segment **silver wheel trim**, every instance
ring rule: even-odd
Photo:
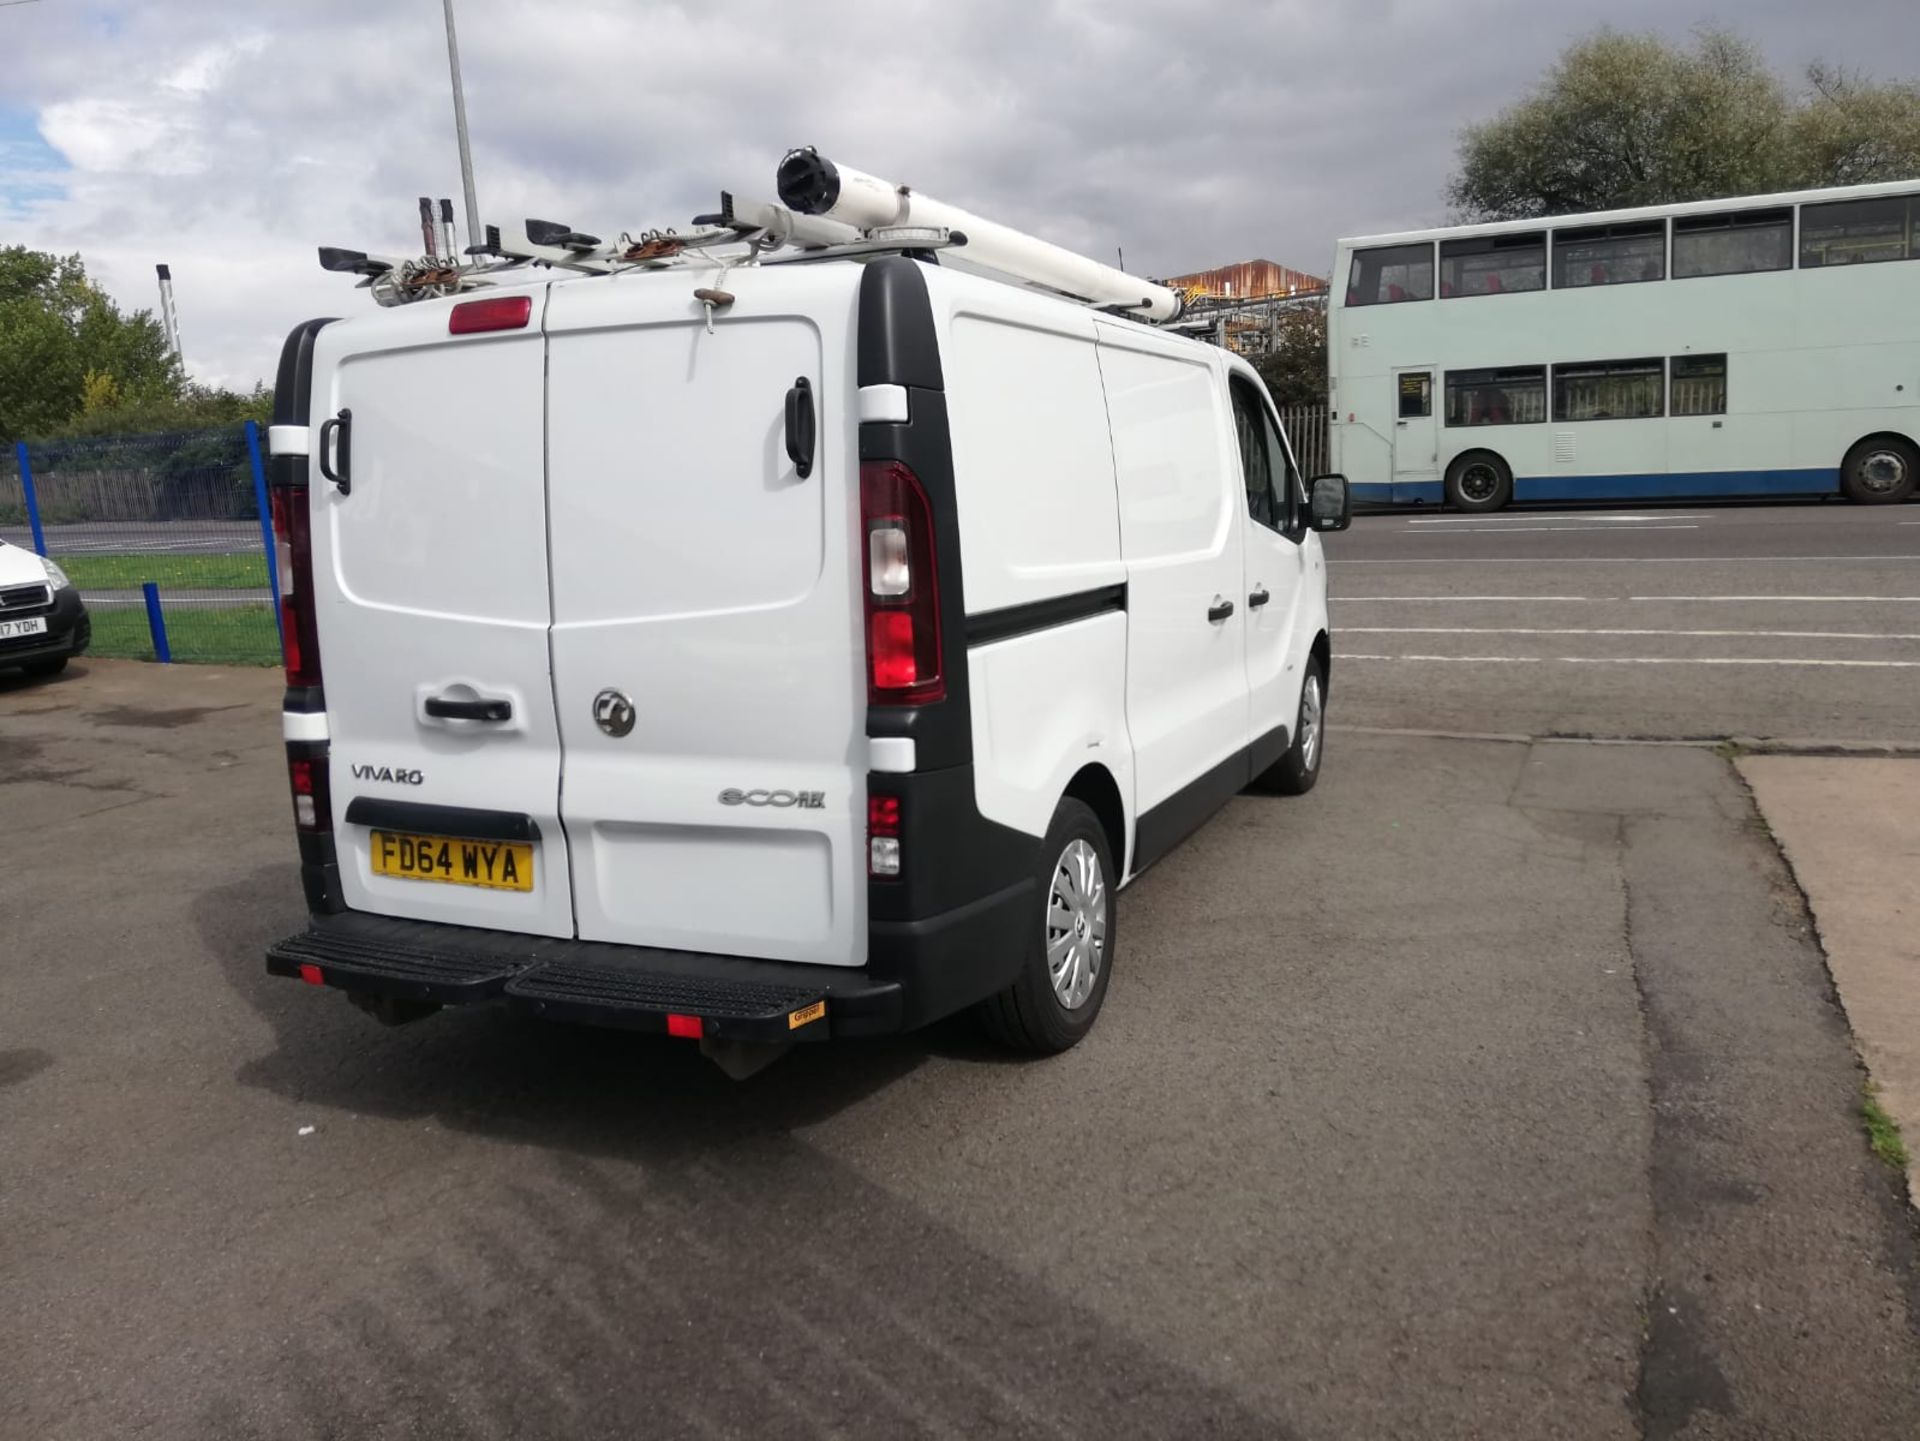
[[[1301,763],[1305,772],[1312,773],[1317,765],[1322,736],[1323,706],[1319,677],[1310,672],[1305,679],[1302,698],[1300,723],[1301,745]]]
[[[1900,452],[1890,449],[1878,449],[1864,456],[1855,469],[1859,482],[1865,489],[1878,493],[1892,492],[1905,482],[1907,474],[1907,460]]]
[[[1057,860],[1050,881],[1044,930],[1047,963],[1055,995],[1067,1010],[1077,1010],[1091,996],[1103,965],[1108,903],[1107,890],[1098,854],[1084,838],[1071,841]]]
[[[1498,492],[1499,482],[1498,473],[1490,463],[1476,462],[1465,467],[1462,471],[1459,486],[1461,495],[1469,501],[1482,502],[1492,498]]]

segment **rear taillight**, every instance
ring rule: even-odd
[[[869,875],[885,879],[899,877],[901,870],[901,800],[896,796],[870,793],[868,825],[869,845]]]
[[[316,756],[290,756],[288,761],[290,786],[297,828],[306,832],[325,832],[331,830],[331,812],[329,762],[324,755]]]
[[[321,684],[322,677],[313,600],[313,574],[308,496],[306,487],[276,486],[270,490],[270,504],[277,545],[284,665],[289,687],[313,687]]]
[[[938,583],[931,512],[924,491],[911,469],[897,461],[871,461],[861,464],[861,489],[864,543],[862,550],[870,704],[917,705],[944,698]]]

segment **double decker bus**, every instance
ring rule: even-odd
[[[1518,221],[1339,241],[1328,325],[1332,456],[1359,500],[1495,511],[1511,502],[1840,495],[1864,503],[1912,498],[1920,481],[1920,266],[1920,233],[1920,180]]]

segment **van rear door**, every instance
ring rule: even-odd
[[[565,758],[563,804],[581,939],[848,966],[865,961],[865,694],[859,589],[856,386],[853,337],[859,266],[826,264],[742,269],[721,274],[695,269],[555,284],[549,308],[548,452],[553,604],[553,677]],[[788,452],[788,397],[816,418],[811,468],[804,478]],[[695,288],[721,288],[735,298],[709,323]]]
[[[560,755],[548,661],[549,593],[543,457],[543,285],[532,291],[526,320],[514,328],[453,335],[449,318],[459,307],[425,301],[324,328],[315,339],[313,413],[316,448],[323,418],[338,419],[326,453],[347,484],[331,483],[316,465],[311,494],[317,618],[331,748],[331,791],[343,897],[351,910],[553,936],[574,932],[567,855],[558,817]]]

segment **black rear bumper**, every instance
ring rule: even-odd
[[[28,610],[7,611],[4,618],[9,620],[45,617],[49,628],[44,634],[0,639],[0,668],[80,655],[89,647],[91,635],[90,619],[77,589],[69,587],[55,593],[51,604]]]
[[[267,951],[268,972],[369,996],[446,1005],[501,1001],[514,1009],[549,1019],[726,1040],[780,1042],[886,1034],[916,1028],[998,992],[1011,983],[1019,965],[1034,890],[1030,881],[925,922],[875,923],[871,928],[868,965],[860,968],[801,964],[507,933],[349,912],[314,916],[307,930],[280,942]]]

